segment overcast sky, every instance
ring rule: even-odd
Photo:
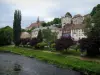
[[[83,15],[87,14],[91,12],[92,8],[98,4],[100,4],[100,0],[0,0],[0,27],[3,27],[8,25],[12,27],[13,23],[13,19],[14,11],[17,9],[21,10],[22,14],[22,27],[24,28],[30,25],[31,23],[36,21],[38,16],[40,17],[40,20],[46,21],[46,22],[51,20],[55,17],[59,17],[64,16],[66,12],[70,12],[74,17],[75,14],[79,14]]]

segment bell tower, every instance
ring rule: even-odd
[[[38,15],[37,22],[38,27],[39,29],[40,19],[39,21],[39,17]]]

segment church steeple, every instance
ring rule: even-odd
[[[40,22],[39,19],[39,15],[37,19],[38,29],[39,27]]]

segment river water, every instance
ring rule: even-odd
[[[20,55],[18,55],[10,53],[0,53],[0,75],[81,75],[80,72],[78,72],[71,70],[66,69],[58,68],[56,66],[43,62],[38,60],[34,58],[31,58]],[[19,71],[14,71],[14,68],[15,64],[21,65],[20,66],[21,70]]]

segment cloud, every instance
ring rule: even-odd
[[[0,22],[0,27],[7,25],[8,25],[12,26],[13,22],[13,14],[15,9],[20,9],[22,13],[22,27],[24,27],[24,28],[31,24],[31,23],[36,21],[38,16],[40,17],[40,20],[49,21],[53,19],[54,17],[58,17],[65,16],[63,15],[67,12],[69,12],[73,15],[78,14],[82,14],[82,15],[90,13],[93,7],[97,5],[99,2],[100,4],[100,0],[0,0],[0,14],[1,12],[0,17],[1,17]]]

